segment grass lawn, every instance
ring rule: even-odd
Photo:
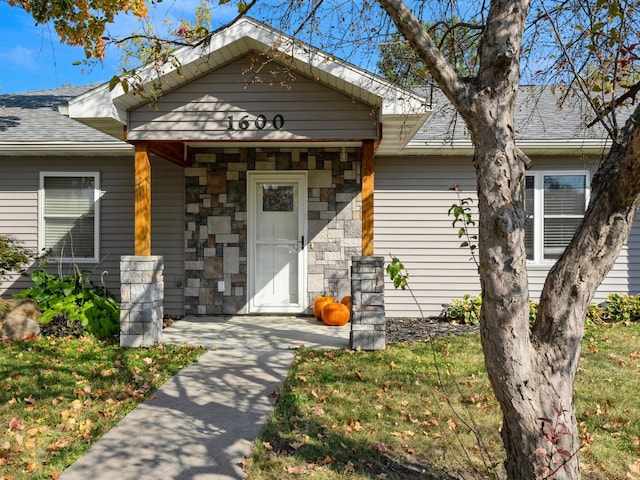
[[[490,478],[491,471],[500,474],[503,455],[499,436],[500,414],[485,373],[478,336],[440,338],[433,343],[392,344],[385,351],[371,352],[300,350],[268,424],[256,445],[254,455],[246,467],[251,480],[298,478],[325,479],[367,479]],[[47,338],[12,344],[0,344],[0,480],[55,479],[107,430],[176,372],[196,359],[205,350],[194,347],[160,346],[148,349],[121,349],[118,345],[87,338],[74,339]],[[640,323],[625,325],[600,325],[587,327],[576,388],[576,405],[583,447],[581,454],[583,478],[640,480]]]
[[[201,348],[162,345],[147,349],[121,349],[116,343],[100,341],[90,337],[71,339],[48,337],[12,344],[0,342],[0,480],[46,479],[55,480],[63,470],[77,459],[96,440],[173,375],[192,362],[205,351]]]
[[[303,350],[299,352],[278,400],[273,416],[255,447],[255,453],[248,466],[249,478],[255,480],[297,478],[323,479],[366,479],[491,478],[491,472],[501,476],[504,455],[499,434],[501,415],[487,378],[478,336],[440,338],[433,343],[391,344],[385,351],[365,352]],[[640,479],[640,323],[627,325],[591,325],[587,328],[576,387],[576,407],[582,441],[581,461],[584,480]]]

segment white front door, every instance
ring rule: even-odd
[[[300,313],[306,308],[306,260],[305,249],[307,220],[307,172],[248,172],[248,289],[250,313]]]

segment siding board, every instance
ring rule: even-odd
[[[350,97],[320,84],[316,81],[298,74],[294,77],[290,77],[281,72],[274,74],[242,74],[252,71],[251,55],[247,55],[164,95],[152,108],[145,106],[134,108],[129,114],[128,137],[131,140],[250,140],[301,139],[377,139],[378,132],[376,108],[354,100]],[[249,128],[243,130],[238,127],[238,122],[244,115],[248,115]],[[260,115],[264,115],[267,122],[263,129],[255,126],[255,119]],[[274,128],[273,121],[276,115],[282,115],[285,124],[279,128]],[[228,118],[231,114],[236,130],[228,130]],[[280,67],[275,66],[268,71],[277,71]]]
[[[45,157],[18,157],[3,160],[3,173],[0,177],[0,234],[12,234],[24,241],[29,248],[37,250],[37,193],[39,185],[39,175],[41,171],[99,171],[101,175],[101,217],[100,262],[96,264],[79,264],[80,269],[89,269],[91,281],[98,282],[103,271],[109,272],[105,276],[107,288],[119,297],[119,264],[121,255],[133,255],[134,238],[133,231],[133,158],[123,157],[74,157],[49,159]],[[163,160],[154,158],[152,162],[153,190],[152,219],[153,223],[152,254],[165,256],[165,309],[166,313],[183,314],[183,289],[175,287],[175,277],[184,275],[182,257],[184,221],[184,190],[183,169]],[[10,295],[32,285],[28,276],[13,276],[0,286],[0,293]],[[74,269],[69,265],[58,265],[51,263],[47,268],[52,272],[60,271],[66,274]],[[35,263],[28,271],[38,267]],[[158,245],[153,244],[157,238]]]
[[[384,256],[389,261],[391,255],[398,257],[409,270],[411,287],[425,315],[439,315],[443,305],[468,293],[475,295],[480,291],[476,265],[472,260],[470,251],[459,247],[462,240],[457,237],[457,229],[452,226],[453,218],[446,213],[453,203],[459,203],[458,195],[449,188],[455,183],[462,186],[461,197],[476,199],[475,174],[469,158],[448,156],[441,158],[416,158],[380,157],[376,159],[375,211],[374,232],[376,254]],[[637,221],[629,239],[614,267],[598,290],[595,301],[603,301],[610,292],[638,293],[640,286],[640,226]],[[395,290],[389,280],[385,279],[385,306],[387,316],[413,317],[421,314],[407,292]],[[534,169],[549,170],[583,169],[587,165],[597,165],[594,161],[577,159],[573,165],[570,160],[555,158],[534,158]],[[531,298],[538,298],[551,265],[533,265],[528,268]],[[477,212],[474,205],[472,214],[477,221]]]

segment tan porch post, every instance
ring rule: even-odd
[[[372,256],[374,253],[374,229],[373,225],[374,219],[374,170],[375,140],[364,140],[362,147],[362,256]]]
[[[149,143],[135,143],[135,256],[147,256],[151,255],[151,178],[150,147]]]
[[[375,140],[364,140],[362,146],[362,255],[352,257],[351,280],[351,322],[350,345],[351,349],[375,350],[384,349],[386,342],[386,325],[384,303],[384,256],[374,256],[374,159],[377,145]]]
[[[147,142],[135,144],[134,205],[134,246],[135,254],[131,256],[122,256],[120,263],[121,299],[120,322],[120,346],[125,347],[148,347],[161,342],[162,334],[164,290],[164,261],[162,256],[151,256],[151,145]]]

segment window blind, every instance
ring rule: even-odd
[[[543,232],[544,238],[543,253],[544,259],[557,259],[569,243],[581,221],[585,210],[586,186],[586,179],[584,175],[545,175],[543,183],[544,191],[544,223]]]
[[[72,177],[52,176],[44,178],[44,224],[45,236],[44,247],[60,257],[94,258],[95,182],[95,177]]]

